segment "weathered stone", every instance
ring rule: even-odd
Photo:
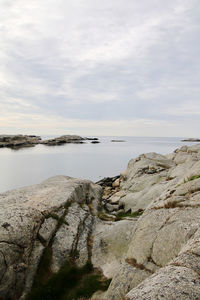
[[[57,270],[62,265],[63,257],[68,258],[66,249],[71,248],[66,246],[63,239],[67,238],[67,243],[73,247],[68,251],[73,258],[78,250],[80,253],[80,258],[78,263],[81,265],[88,260],[88,248],[87,250],[88,237],[91,233],[90,229],[90,225],[92,221],[93,215],[97,214],[100,203],[101,187],[86,180],[81,180],[63,176],[58,176],[49,179],[38,185],[23,188],[5,193],[0,195],[0,260],[2,263],[0,267],[1,280],[0,285],[0,295],[1,299],[25,299],[27,293],[30,289],[41,258],[44,250],[48,247],[52,247],[53,251],[52,256],[52,261],[56,266],[52,265],[52,271]],[[85,216],[87,216],[89,223],[86,224]],[[59,234],[63,241],[58,239]],[[60,242],[64,244],[59,247]],[[73,211],[74,206],[77,212]],[[84,224],[80,225],[81,221]],[[85,235],[84,230],[87,231]],[[81,238],[79,241],[79,234]]]
[[[106,203],[105,207],[108,212],[112,212],[118,210],[119,206],[116,204],[114,204]]]
[[[135,227],[135,222],[131,222],[126,220],[115,222],[110,222],[96,221],[96,225],[93,234],[92,262],[94,266],[101,269],[106,277],[111,278],[114,276],[120,267],[121,262],[126,254],[132,235],[132,233]]]
[[[116,179],[117,180],[120,176],[117,176],[113,177],[106,177],[102,179],[95,183],[103,187],[108,188],[106,187],[110,187],[112,188],[113,181],[114,183]]]
[[[130,289],[136,286],[149,276],[149,274],[144,270],[139,269],[135,268],[130,264],[126,262],[123,262],[120,266],[118,272],[115,273],[112,281],[107,291],[104,295],[103,299],[110,299],[115,300],[122,299]]]
[[[54,218],[50,217],[50,218],[45,219],[39,230],[38,235],[38,236],[41,240],[46,242],[48,244],[52,236],[55,231],[56,226],[58,222],[59,221]],[[55,215],[57,216],[56,213]],[[59,220],[59,215],[58,218]]]
[[[189,300],[187,299],[195,300],[199,299],[200,291],[200,283],[199,276],[197,273],[190,269],[182,267],[169,266],[162,269],[157,273],[144,280],[140,285],[133,289],[126,295],[127,299],[133,300],[137,300],[166,299],[174,299]]]
[[[120,196],[116,196],[117,193],[115,194],[109,198],[109,202],[111,202],[113,204],[118,204],[120,199]]]
[[[119,187],[120,185],[120,179],[118,177],[113,183],[113,185],[112,183],[113,188]]]

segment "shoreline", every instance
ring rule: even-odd
[[[123,297],[133,300],[137,300],[149,298],[156,299],[164,295],[162,299],[170,299],[190,295],[191,286],[195,300],[200,296],[200,286],[197,271],[200,267],[199,258],[194,254],[199,252],[200,218],[200,144],[191,146],[183,146],[169,154],[145,153],[129,161],[127,169],[118,176],[111,178],[105,178],[96,184],[88,180],[78,179],[66,176],[54,176],[38,184],[6,192],[0,195],[0,217],[1,221],[0,232],[0,253],[4,259],[0,265],[1,274],[0,291],[3,300],[9,297],[14,300],[17,294],[20,300],[24,299],[31,300],[49,296],[50,291],[58,300],[65,295],[78,295],[87,299],[92,297],[96,299],[117,300]],[[77,274],[73,287],[63,284],[74,279],[73,274]],[[90,281],[95,282],[95,288],[90,288]],[[88,287],[85,280],[90,277]]]

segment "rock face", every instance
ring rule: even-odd
[[[39,136],[27,135],[0,135],[0,148],[6,147],[16,149],[23,147],[28,147],[35,146],[36,144],[40,143],[41,138]]]
[[[183,146],[174,153],[166,156],[159,155],[154,153],[144,154],[129,162],[126,174],[123,172],[124,180],[120,182],[120,190],[123,194],[118,199],[119,204],[124,205],[125,211],[136,212],[143,208],[144,212],[137,220],[126,252],[121,262],[121,266],[114,276],[108,290],[104,295],[104,299],[120,299],[126,295],[127,299],[200,299],[200,279],[199,275],[200,267],[200,220],[200,146],[195,146],[189,147]],[[112,195],[107,201],[116,196]]]
[[[78,265],[82,265],[86,263],[90,254],[89,244],[89,239],[92,233],[92,227],[99,204],[101,192],[100,186],[96,185],[89,181],[74,179],[62,176],[58,176],[49,179],[40,184],[1,194],[0,199],[0,218],[1,222],[0,229],[0,299],[24,299],[31,286],[44,250],[51,246],[52,253],[51,268],[52,272],[56,272],[66,260],[74,259]]]
[[[0,299],[25,299],[28,291],[30,290],[41,259],[46,251],[51,250],[51,262],[49,268],[50,276],[61,269],[66,260],[81,267],[90,261],[94,267],[102,272],[111,282],[107,290],[94,293],[93,299],[117,300],[124,299],[145,299],[200,299],[200,149],[200,145],[195,145],[191,147],[184,146],[173,153],[165,156],[154,153],[143,154],[129,162],[127,169],[119,176],[102,180],[98,185],[86,180],[80,180],[63,176],[53,177],[38,185],[4,193],[0,197],[0,261]]]

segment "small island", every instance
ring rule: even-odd
[[[183,142],[200,142],[200,139],[196,138],[189,138],[181,140]]]
[[[25,147],[33,147],[36,145],[41,144],[49,146],[56,146],[66,144],[66,143],[81,144],[88,140],[92,142],[93,143],[100,143],[97,138],[84,138],[80,136],[74,135],[62,135],[62,136],[51,139],[41,140],[43,139],[39,136],[33,135],[0,135],[0,148],[5,148],[17,149]]]
[[[125,140],[118,140],[115,139],[111,140],[111,142],[125,142]]]

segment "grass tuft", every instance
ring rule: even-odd
[[[116,220],[114,221],[118,221],[123,219],[127,217],[134,218],[142,215],[144,211],[143,209],[139,209],[138,211],[132,213],[131,211],[119,213],[116,217]]]
[[[200,174],[192,176],[187,180],[190,181],[200,178]]]
[[[91,263],[87,263],[87,264],[80,268],[70,264],[69,262],[66,262],[64,266],[55,274],[52,275],[47,281],[43,282],[37,282],[37,285],[35,284],[30,294],[28,295],[27,300],[76,300],[81,298],[88,299],[98,290],[106,291],[111,281],[105,278],[98,272],[95,272]]]

